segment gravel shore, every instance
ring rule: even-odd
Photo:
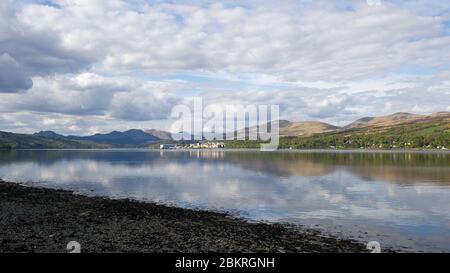
[[[314,231],[301,231],[277,224],[251,223],[220,213],[184,209],[128,200],[112,200],[105,198],[76,195],[68,191],[27,187],[14,183],[0,181],[0,252],[66,252],[66,246],[69,241],[76,241],[80,243],[82,252],[181,252],[188,253],[211,252],[231,253],[318,252],[367,252],[364,245],[357,242],[324,236]]]

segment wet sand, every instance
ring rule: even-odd
[[[114,252],[201,253],[205,252],[236,253],[280,253],[303,252],[368,252],[363,244],[353,241],[325,236],[317,231],[296,229],[278,224],[252,223],[221,213],[191,210],[129,200],[115,200],[99,197],[90,197],[74,194],[68,191],[27,187],[14,183],[0,181],[0,252],[66,252],[66,246],[69,241],[76,241],[80,243],[82,252]]]

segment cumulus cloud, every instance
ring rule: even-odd
[[[47,77],[43,78],[39,77],[34,78],[34,87],[26,93],[4,95],[0,105],[4,111],[19,111],[28,110],[43,113],[56,113],[81,116],[94,115],[111,115],[118,118],[126,120],[138,120],[143,121],[161,118],[165,118],[168,112],[178,100],[172,95],[170,95],[170,91],[160,86],[147,83],[140,82],[127,77],[119,77],[109,78],[90,73],[82,73],[84,74]]]
[[[34,87],[26,93],[4,95],[0,104],[3,110],[16,111],[25,110],[39,112],[56,113],[60,113],[76,115],[102,114],[108,106],[113,95],[110,91],[108,87],[104,89],[98,86],[95,88],[86,87],[76,83],[75,80],[68,79],[68,76],[57,76],[44,78],[38,77],[34,78]]]
[[[26,6],[19,15],[19,20],[25,25],[37,31],[46,30],[59,33],[63,45],[70,49],[82,49],[101,57],[98,66],[108,71],[118,71],[138,69],[153,71],[194,70],[271,73],[282,74],[288,80],[351,79],[390,73],[394,69],[407,65],[419,65],[435,67],[446,63],[450,58],[450,38],[444,35],[443,28],[445,18],[418,15],[395,6],[378,6],[360,5],[351,10],[328,10],[321,6],[306,10],[296,5],[290,5],[297,14],[277,9],[265,9],[264,3],[255,9],[239,6],[230,7],[222,4],[194,5],[161,3],[157,4],[142,4],[137,11],[122,1],[59,1],[60,8],[37,5]]]
[[[238,92],[204,93],[205,104],[216,104],[223,108],[227,105],[272,104],[279,104],[281,118],[298,121],[305,120],[320,120],[341,126],[346,125],[361,117],[387,115],[397,112],[410,112],[420,114],[425,114],[440,111],[447,111],[450,99],[450,83],[447,73],[440,73],[435,76],[415,79],[409,77],[407,84],[400,81],[393,83],[385,81],[352,82],[350,87],[347,82],[341,86],[320,86],[308,87],[301,85],[291,85],[287,87],[262,91],[256,91],[252,89]]]
[[[174,96],[170,96],[159,90],[152,90],[152,92],[144,89],[142,90],[135,91],[128,93],[119,93],[115,94],[112,100],[110,111],[111,116],[122,120],[141,121],[164,119],[168,118],[171,110],[177,103],[181,102],[181,99]]]
[[[14,121],[7,117],[7,115],[0,115],[0,127],[3,128],[10,130],[18,129],[22,129],[20,128],[25,124],[22,124],[19,122]]]
[[[8,54],[4,53],[3,55],[0,55],[0,92],[14,92],[31,88],[32,82],[22,66],[18,63]]]
[[[44,76],[59,73],[75,72],[90,65],[94,60],[84,52],[74,49],[67,48],[62,44],[61,37],[61,33],[54,32],[50,29],[39,29],[31,27],[23,22],[24,18],[18,11],[12,0],[5,0],[0,2],[0,92],[14,92],[24,90],[31,88],[33,76]]]
[[[70,127],[76,131],[110,130],[115,121],[118,127],[126,123],[131,128],[140,122],[165,118],[174,104],[184,100],[186,96],[202,94],[207,103],[216,104],[279,104],[283,118],[295,120],[313,119],[342,124],[363,116],[387,114],[398,111],[408,111],[421,113],[448,110],[449,92],[450,34],[449,30],[450,8],[441,1],[383,1],[381,6],[370,6],[364,1],[285,1],[273,3],[258,0],[241,2],[186,1],[182,3],[173,1],[69,0],[39,1],[19,1],[5,0],[0,2],[0,113],[4,113],[12,123],[30,127],[32,119],[43,126]],[[90,122],[80,122],[84,117],[89,118]]]

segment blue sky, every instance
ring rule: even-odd
[[[193,96],[202,96],[207,104],[279,104],[282,118],[293,120],[318,120],[342,126],[360,117],[384,115],[402,111],[422,114],[450,110],[450,4],[445,1],[381,1],[379,5],[369,5],[375,1],[331,1],[287,0],[274,3],[267,1],[217,1],[81,0],[5,0],[0,5],[0,131],[28,132],[47,129],[69,134],[86,134],[134,128],[168,128],[167,118],[174,105],[186,103]]]

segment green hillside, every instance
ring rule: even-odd
[[[64,139],[49,139],[23,134],[17,134],[5,132],[0,132],[0,149],[28,149],[51,148],[59,149],[70,148],[107,148],[110,146],[105,145],[82,141],[76,141]]]
[[[280,148],[283,149],[335,149],[357,149],[361,148],[372,149],[435,149],[450,148],[450,124],[445,120],[441,121],[421,122],[390,128],[385,128],[382,130],[365,129],[347,130],[328,133],[316,134],[312,136],[302,137],[282,137],[280,140]],[[225,143],[227,148],[259,148],[260,141],[229,141]]]

